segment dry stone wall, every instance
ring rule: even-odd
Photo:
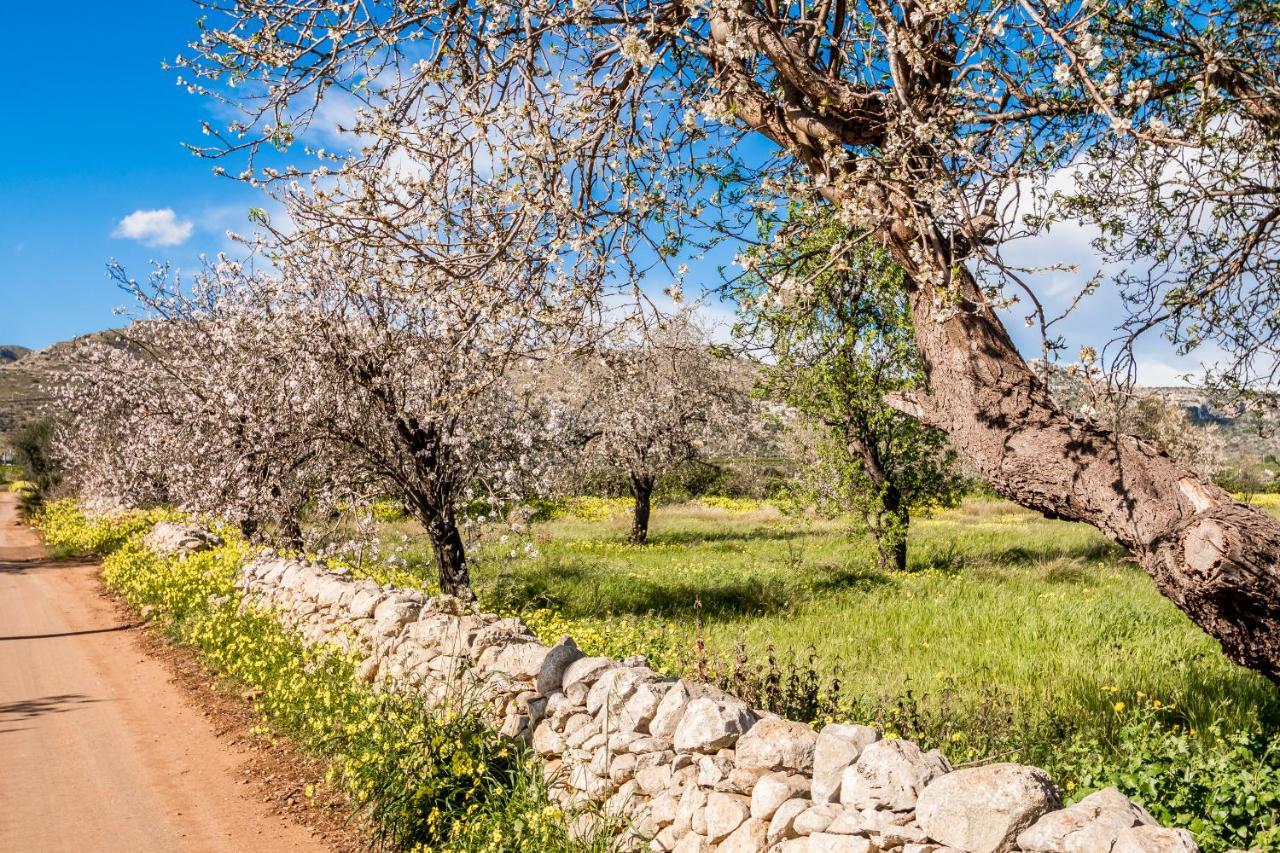
[[[1185,853],[1198,850],[1188,831],[1160,828],[1148,813],[1111,788],[1064,809],[1053,781],[1039,768],[1005,763],[955,770],[943,755],[859,725],[828,725],[820,731],[760,711],[715,687],[659,675],[641,658],[615,660],[585,655],[568,636],[551,646],[543,645],[520,620],[475,612],[457,599],[384,586],[301,561],[265,554],[244,564],[238,583],[243,595],[241,606],[269,609],[310,643],[334,643],[360,654],[360,676],[379,688],[418,692],[432,706],[469,701],[507,736],[525,740],[544,762],[557,796],[570,808],[593,803],[625,819],[631,848],[681,852],[778,853],[1003,853]],[[200,545],[200,539],[184,531],[155,537],[172,550]],[[591,830],[585,817],[577,831]]]

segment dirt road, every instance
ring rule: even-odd
[[[271,814],[263,802],[249,797],[237,749],[216,737],[209,722],[170,679],[164,664],[142,653],[136,632],[101,593],[93,565],[49,561],[36,535],[17,523],[14,495],[0,493],[0,851],[7,853],[182,853],[266,851],[325,851],[326,846],[301,825]]]

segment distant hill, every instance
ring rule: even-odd
[[[0,444],[27,420],[45,413],[50,399],[45,386],[56,372],[71,365],[74,352],[81,344],[95,338],[113,335],[112,330],[79,337],[71,340],[57,343],[43,350],[35,351],[19,346],[0,346]]]
[[[28,348],[16,345],[0,345],[0,364],[8,364],[19,360],[33,351]]]

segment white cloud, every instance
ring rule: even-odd
[[[179,219],[172,208],[152,210],[137,210],[122,219],[113,233],[113,237],[137,240],[148,246],[175,246],[184,242],[191,236],[194,226],[189,219]]]

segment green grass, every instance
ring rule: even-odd
[[[708,677],[759,705],[798,719],[866,721],[944,751],[955,762],[1018,760],[1048,768],[1070,801],[1112,784],[1143,804],[1165,825],[1191,828],[1206,853],[1254,847],[1280,850],[1280,693],[1265,679],[1226,660],[1215,642],[1157,592],[1151,579],[1118,548],[1087,526],[1047,520],[1002,501],[977,499],[913,524],[908,573],[880,572],[871,544],[840,521],[789,515],[755,502],[672,504],[655,510],[649,546],[629,546],[627,502],[583,498],[532,529],[538,556],[526,556],[493,534],[473,548],[473,573],[483,606],[521,615],[546,642],[568,632],[589,652],[619,657],[644,652],[660,670]],[[435,568],[420,538],[405,551],[398,574],[429,583]],[[415,525],[404,519],[387,524],[388,540],[415,539]]]
[[[866,707],[885,707],[911,693],[914,701],[965,718],[989,713],[996,704],[1023,725],[1065,721],[1071,729],[1113,725],[1115,700],[1144,694],[1180,707],[1191,725],[1204,728],[1214,720],[1249,726],[1280,719],[1280,695],[1266,680],[1226,660],[1215,643],[1158,593],[1149,577],[1097,532],[1083,525],[1051,521],[998,500],[968,499],[962,507],[914,522],[908,573],[897,575],[876,570],[873,549],[865,538],[848,536],[842,521],[787,516],[766,504],[731,510],[693,503],[656,508],[649,546],[628,545],[625,505],[605,520],[566,515],[533,528],[539,556],[509,558],[506,545],[489,544],[476,549],[474,571],[484,602],[516,611],[545,606],[579,626],[611,626],[623,615],[664,626],[678,646],[689,647],[699,609],[706,645],[714,653],[729,655],[740,642],[759,655],[770,645],[781,655],[813,656],[822,675],[839,679],[844,696]],[[429,552],[409,550],[409,565],[430,574]]]

